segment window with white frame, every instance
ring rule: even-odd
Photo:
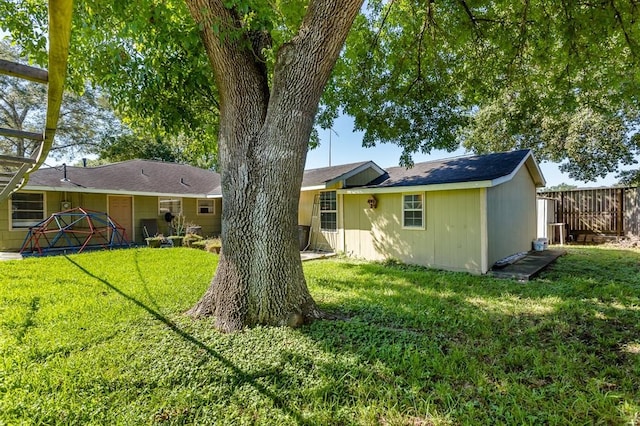
[[[176,197],[159,197],[159,215],[162,216],[169,212],[174,216],[182,212],[182,198]]]
[[[333,232],[337,231],[337,204],[336,191],[320,192],[320,220],[321,230]]]
[[[45,206],[44,193],[14,193],[11,197],[11,201],[10,205],[11,211],[11,224],[12,228],[28,228],[37,224],[45,219]]]
[[[408,228],[424,228],[424,211],[423,194],[403,194],[403,227]]]
[[[214,200],[212,199],[199,199],[197,202],[197,214],[200,215],[209,215],[214,214],[215,210],[214,209]]]

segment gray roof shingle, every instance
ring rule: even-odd
[[[188,165],[148,160],[131,160],[122,162],[95,167],[67,167],[67,175],[68,181],[62,181],[63,177],[62,167],[40,169],[31,174],[25,189],[31,189],[39,187],[56,188],[60,190],[88,190],[106,190],[122,192],[168,194],[183,194],[187,196],[221,195],[220,182],[220,174]]]
[[[189,165],[147,160],[132,160],[96,167],[67,167],[67,181],[63,181],[63,172],[61,167],[40,169],[32,173],[25,189],[50,189],[93,192],[106,191],[134,193],[165,194],[199,197],[210,196],[221,196],[221,182],[219,173],[197,168]],[[391,167],[386,169],[386,173],[365,186],[377,188],[443,184],[492,180],[511,174],[530,153],[530,149],[508,152],[460,157],[437,160],[415,164],[413,168]],[[304,171],[302,187],[321,186],[349,176],[359,168],[369,164],[380,172],[378,166],[369,161],[353,163]]]
[[[391,167],[386,169],[387,173],[369,184],[369,186],[380,187],[389,187],[442,184],[493,180],[511,174],[521,163],[530,152],[530,150],[518,150],[518,151],[459,157],[419,163],[415,164],[413,168],[408,169],[403,167]]]
[[[369,161],[360,162],[347,164],[314,169],[305,170],[303,178],[302,187],[309,187],[323,185],[334,180],[335,180],[359,167],[369,163]]]

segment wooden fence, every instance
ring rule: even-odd
[[[580,189],[565,191],[542,192],[537,195],[542,198],[554,199],[555,205],[554,219],[558,223],[564,223],[569,234],[575,238],[586,235],[592,235],[626,237],[640,237],[640,191],[638,187],[618,187],[610,188]]]

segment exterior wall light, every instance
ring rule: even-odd
[[[374,209],[377,207],[377,199],[372,195],[371,194],[367,200],[367,202],[369,206],[369,208]]]

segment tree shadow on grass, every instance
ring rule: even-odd
[[[139,257],[139,250],[135,250],[133,253],[134,261],[138,278],[142,284],[143,289],[146,295],[149,299],[154,307],[159,310],[160,307],[156,300],[153,296],[149,289],[148,283],[144,275],[140,266]]]
[[[86,275],[100,282],[127,300],[144,310],[156,320],[161,322],[166,325],[169,329],[181,338],[213,358],[232,371],[235,376],[232,380],[235,386],[240,386],[244,384],[250,385],[261,394],[273,401],[274,406],[293,418],[299,424],[304,425],[309,424],[298,411],[289,406],[284,400],[256,380],[261,377],[271,374],[271,372],[251,374],[244,371],[218,352],[200,340],[183,330],[175,323],[163,315],[158,311],[146,305],[134,297],[126,293],[108,281],[94,274],[68,256],[64,257]]]
[[[359,391],[358,382],[372,382],[393,396],[389,404],[410,411],[417,400],[425,401],[423,411],[432,409],[452,415],[454,422],[542,423],[629,422],[640,408],[637,397],[640,393],[640,308],[640,290],[637,272],[639,255],[624,261],[627,270],[610,270],[607,263],[587,258],[567,259],[541,280],[524,283],[402,265],[387,265],[367,263],[344,264],[350,275],[312,276],[309,283],[321,293],[328,290],[336,296],[320,303],[322,309],[335,310],[351,317],[351,321],[313,324],[302,332],[339,358],[345,356],[357,358],[359,367],[347,372],[339,363],[318,366],[327,377],[357,377],[342,385],[346,393]],[[575,267],[583,261],[593,266],[582,273]],[[632,414],[621,412],[625,405]]]

